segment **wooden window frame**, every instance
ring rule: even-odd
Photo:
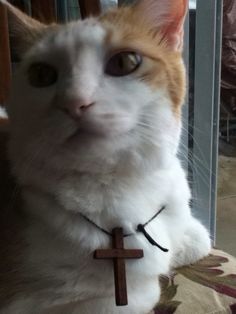
[[[56,12],[56,8],[55,1],[53,0],[31,0],[31,4],[32,16],[42,22],[47,23],[52,23],[57,21]]]
[[[91,1],[85,0],[78,0],[81,13],[82,20],[83,19],[87,17],[93,15],[91,16],[96,16],[100,14],[101,12],[101,4],[99,0],[89,0]]]

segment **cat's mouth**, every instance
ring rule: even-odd
[[[72,141],[74,140],[94,138],[95,139],[100,138],[104,138],[109,135],[94,129],[86,129],[78,128],[70,137],[69,135],[68,141]]]
[[[77,125],[77,128],[69,138],[68,140],[83,139],[102,139],[106,140],[126,134],[131,131],[134,127],[134,123],[129,117],[124,115],[116,116],[109,114],[96,117],[81,119]]]

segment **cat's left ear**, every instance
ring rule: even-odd
[[[18,9],[10,4],[7,0],[0,0],[0,5],[5,6],[8,16],[9,28],[9,32],[10,36],[11,46],[14,52],[17,56],[20,59],[24,54],[42,35],[46,30],[47,26],[34,19],[22,12]]]
[[[171,48],[177,51],[182,51],[183,47],[184,23],[186,15],[188,8],[189,0],[139,0],[135,6],[135,10],[137,10],[138,14],[142,16],[146,21],[150,23],[154,35],[160,34],[161,36],[167,43]]]

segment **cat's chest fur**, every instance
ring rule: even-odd
[[[116,179],[113,175],[100,177],[89,175],[84,175],[79,177],[75,176],[63,180],[59,183],[57,195],[59,201],[67,210],[71,210],[75,212],[80,212],[108,228],[115,227],[115,224],[122,225],[127,224],[128,229],[128,223],[134,223],[138,221],[148,220],[164,203],[170,188],[167,185],[168,178],[158,174],[151,174],[149,175],[137,176]]]
[[[87,298],[103,292],[103,289],[112,289],[113,283],[112,265],[111,261],[97,261],[93,259],[94,250],[101,248],[111,248],[111,238],[97,227],[85,220],[78,212],[81,212],[92,220],[99,226],[110,232],[115,227],[123,227],[125,233],[134,233],[129,237],[125,238],[125,248],[143,249],[145,258],[139,261],[128,261],[127,270],[129,282],[143,278],[167,272],[172,254],[163,252],[150,244],[142,234],[137,233],[136,229],[138,224],[147,222],[163,205],[167,206],[167,210],[149,224],[147,230],[161,245],[166,246],[170,249],[172,245],[167,224],[176,225],[177,217],[173,200],[169,199],[171,194],[175,198],[178,207],[181,199],[184,195],[183,204],[187,204],[188,190],[181,189],[183,193],[178,193],[177,182],[186,181],[178,162],[175,168],[165,171],[161,171],[145,176],[141,179],[136,177],[120,181],[105,176],[102,182],[95,176],[91,177],[87,175],[66,177],[50,185],[55,187],[50,196],[30,190],[26,195],[27,204],[28,208],[32,208],[33,213],[40,216],[40,220],[36,219],[28,230],[27,238],[31,239],[30,263],[34,263],[39,269],[43,267],[43,272],[52,277],[55,282],[62,280],[66,284],[58,288],[58,293],[68,295],[68,290],[71,298]],[[86,297],[82,294],[86,290]],[[173,188],[176,192],[171,192]],[[175,180],[176,176],[179,180]]]
[[[118,226],[122,226],[126,233],[134,232],[139,223],[144,223],[150,219],[162,206],[167,205],[175,187],[178,192],[176,179],[186,182],[184,175],[178,161],[176,161],[176,165],[170,169],[160,170],[153,173],[143,174],[137,174],[133,173],[129,176],[118,175],[113,173],[103,174],[74,173],[56,178],[50,177],[49,181],[44,181],[44,185],[43,189],[46,193],[41,193],[35,189],[29,191],[26,195],[30,203],[29,207],[38,207],[34,204],[40,204],[40,208],[49,208],[43,212],[40,210],[43,216],[49,214],[53,207],[54,216],[62,216],[64,220],[71,216],[75,219],[84,220],[80,215],[81,214],[87,217],[101,227],[109,231]],[[188,196],[188,188],[185,182],[185,186],[181,189],[186,190],[185,203]],[[34,208],[35,213],[40,211]],[[90,228],[95,227],[90,224]],[[180,195],[174,196],[179,197]]]

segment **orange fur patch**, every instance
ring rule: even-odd
[[[135,50],[141,53],[144,57],[144,66],[140,67],[136,75],[142,80],[146,82],[154,89],[165,88],[169,92],[173,105],[173,110],[175,114],[180,115],[182,105],[184,101],[186,85],[185,70],[182,59],[182,54],[168,46],[167,42],[163,40],[163,34],[155,32],[155,35],[148,24],[142,19],[139,21],[136,13],[133,7],[126,7],[109,11],[99,19],[103,25],[104,25],[108,32],[106,42],[109,46],[110,51],[126,49]]]

